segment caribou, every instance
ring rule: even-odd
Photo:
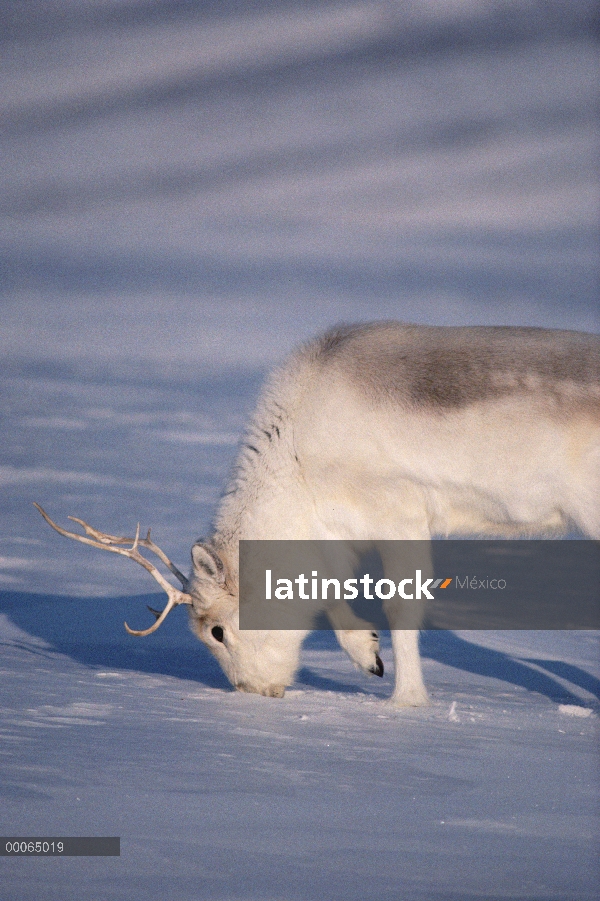
[[[268,379],[240,449],[231,479],[218,507],[211,536],[193,544],[191,574],[185,577],[148,535],[125,538],[104,533],[73,516],[84,532],[69,531],[58,525],[36,504],[43,517],[58,533],[93,547],[120,554],[143,566],[164,590],[169,601],[148,629],[126,631],[139,637],[154,633],[175,606],[187,605],[194,634],[212,651],[235,689],[281,698],[296,674],[304,630],[240,630],[238,549],[240,540],[345,540],[359,543],[456,535],[508,537],[557,536],[574,527],[587,537],[600,539],[600,339],[595,334],[521,327],[434,327],[381,322],[336,328],[297,349]],[[399,602],[385,609],[391,630],[395,674],[391,702],[398,707],[428,704],[420,660],[418,611],[407,614]],[[337,639],[355,665],[367,674],[383,675],[378,633],[370,628],[335,628]],[[146,556],[155,555],[181,585],[177,589]]]

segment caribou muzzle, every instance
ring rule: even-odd
[[[240,682],[235,685],[236,690],[248,693],[253,693],[268,697],[280,698],[284,697],[285,691],[285,686],[279,685],[273,685],[260,688],[247,683]]]

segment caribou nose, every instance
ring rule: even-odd
[[[285,686],[271,686],[265,691],[265,695],[269,697],[280,698],[284,697],[285,691]]]

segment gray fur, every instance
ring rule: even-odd
[[[581,387],[588,399],[590,386],[600,386],[600,340],[598,336],[576,332],[514,327],[435,327],[406,325],[387,322],[339,328],[330,331],[311,347],[315,361],[339,371],[372,401],[392,400],[404,406],[442,411],[456,410],[477,402],[499,399],[508,395],[529,392],[535,381],[537,391],[555,396],[565,393],[572,399]]]

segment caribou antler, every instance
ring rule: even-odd
[[[139,523],[137,527],[135,538],[119,537],[100,532],[82,520],[71,516],[67,517],[82,526],[87,535],[82,535],[62,528],[52,520],[39,504],[33,503],[49,525],[60,534],[88,545],[125,556],[139,564],[151,574],[168,596],[168,603],[162,612],[147,608],[156,616],[156,622],[147,630],[132,630],[125,621],[124,626],[131,635],[146,636],[158,629],[170,611],[179,604],[192,604],[192,596],[188,593],[189,583],[186,578],[151,539],[149,529],[145,539],[139,538]],[[143,547],[156,555],[180,582],[184,591],[180,591],[169,583],[155,566],[140,553],[138,547]],[[119,546],[131,544],[130,548]]]

